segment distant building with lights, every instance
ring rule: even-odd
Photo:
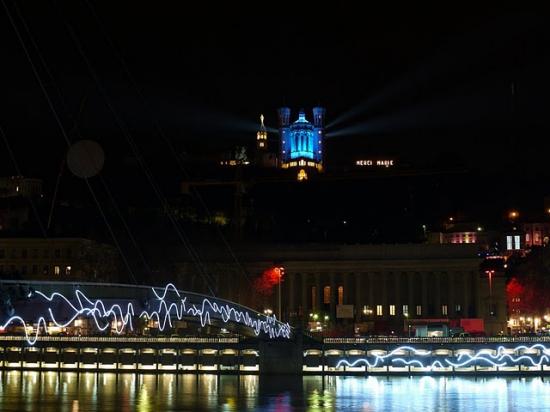
[[[332,325],[348,325],[367,333],[406,333],[408,324],[414,329],[431,323],[458,325],[465,321],[474,320],[483,325],[487,334],[496,335],[506,331],[506,313],[505,277],[503,271],[493,271],[491,279],[479,268],[482,261],[475,244],[456,244],[436,245],[414,244],[378,245],[295,244],[287,245],[264,244],[258,245],[240,244],[234,250],[245,270],[242,274],[227,255],[212,251],[203,258],[227,275],[216,277],[216,287],[222,298],[238,301],[252,307],[259,305],[258,296],[250,293],[250,284],[244,275],[257,277],[274,264],[284,268],[284,277],[281,287],[282,311],[283,318],[297,324],[307,324],[313,314],[324,320],[326,315]],[[194,291],[205,291],[205,283],[188,257],[180,255],[174,279]],[[276,291],[261,304],[276,310],[278,296]]]
[[[0,177],[0,198],[21,197],[34,197],[42,195],[42,180],[35,178],[28,178],[21,176],[12,176],[8,177]]]
[[[547,246],[550,242],[550,222],[536,222],[534,223],[523,223],[521,227],[524,234],[525,244],[526,247],[541,246]]]
[[[303,110],[299,111],[297,120],[291,123],[291,108],[283,107],[278,109],[279,130],[280,138],[280,167],[284,169],[297,169],[297,180],[308,180],[308,170],[315,170],[319,172],[323,170],[323,147],[324,133],[325,109],[321,107],[314,107],[312,111],[313,119],[313,123],[309,122]]]
[[[117,252],[113,246],[96,242],[92,240],[83,238],[0,238],[0,279],[17,279],[48,280],[117,281],[117,275],[119,264]]]

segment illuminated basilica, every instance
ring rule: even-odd
[[[279,132],[280,139],[279,150],[279,167],[286,169],[296,169],[298,180],[308,180],[308,172],[315,170],[319,172],[323,171],[323,149],[325,109],[321,107],[316,107],[312,109],[313,122],[308,121],[303,110],[299,111],[297,120],[291,123],[291,109],[286,107],[278,108]],[[261,127],[257,134],[257,150],[266,150],[267,133],[263,122],[263,114],[261,117]]]

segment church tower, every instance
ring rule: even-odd
[[[260,116],[260,124],[261,122],[260,128],[257,133],[257,139],[256,141],[257,145],[257,150],[260,151],[266,151],[267,149],[267,132],[266,128],[264,124],[264,116],[262,113]]]

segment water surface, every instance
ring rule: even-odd
[[[153,412],[170,411],[206,411],[210,410],[231,411],[341,410],[376,411],[484,411],[535,411],[550,410],[550,382],[537,377],[525,378],[480,378],[442,377],[331,377],[310,376],[295,378],[267,378],[255,376],[177,375],[146,375],[101,373],[43,372],[3,371],[0,380],[0,411],[7,411],[149,411]]]

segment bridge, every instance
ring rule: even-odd
[[[446,374],[508,374],[550,374],[550,337],[422,338],[383,337],[379,338],[358,337],[313,339],[273,317],[225,300],[183,291],[170,284],[163,287],[151,287],[115,284],[47,282],[1,281],[0,286],[0,365],[1,369],[196,373],[329,374],[383,375]],[[221,334],[222,329],[233,332]]]
[[[119,284],[27,281],[17,281],[9,280],[0,282],[0,325],[3,329],[20,327],[28,343],[32,345],[36,342],[40,333],[48,335],[68,330],[72,335],[93,334],[112,334],[120,336],[151,331],[162,333],[172,330],[178,322],[186,326],[190,323],[200,325],[200,329],[229,329],[243,336],[253,336],[261,340],[272,339],[292,339],[292,328],[286,323],[280,322],[275,316],[266,315],[233,302],[177,289],[175,285],[169,284],[163,287],[155,287]]]

